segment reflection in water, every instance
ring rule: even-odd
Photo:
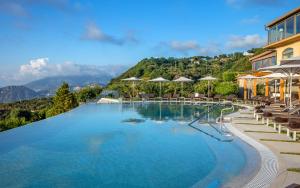
[[[145,120],[144,119],[130,118],[128,119],[126,119],[122,121],[124,123],[128,123],[133,125],[137,125],[136,124],[145,122]]]
[[[123,110],[131,110],[135,111],[143,117],[143,118],[152,120],[156,123],[162,123],[170,120],[178,122],[180,124],[186,124],[194,120],[195,118],[199,118],[206,122],[210,122],[215,121],[216,118],[220,116],[221,110],[219,104],[192,105],[183,103],[171,103],[161,102],[159,103],[139,103],[123,104],[122,106]]]

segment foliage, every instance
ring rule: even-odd
[[[265,94],[265,89],[264,85],[260,84],[258,84],[257,87],[257,95],[259,95],[264,96]]]
[[[236,94],[238,93],[238,89],[239,89],[237,84],[232,82],[221,82],[217,84],[215,88],[215,92],[216,94],[220,94],[226,96],[232,94]]]
[[[103,89],[99,86],[96,86],[92,87],[88,86],[80,90],[76,93],[76,95],[78,102],[86,102],[90,100],[94,99],[98,96],[99,96],[102,90]]]
[[[208,89],[208,85],[207,81],[203,81],[196,83],[194,86],[194,91],[198,93],[205,94],[207,93]]]
[[[229,72],[227,71],[223,73],[223,80],[229,82],[231,82],[236,81],[237,73],[235,72]]]
[[[140,62],[118,77],[113,79],[108,85],[106,89],[119,91],[118,92],[122,95],[126,94],[132,96],[136,96],[137,93],[154,93],[157,97],[159,93],[159,83],[146,82],[149,80],[161,76],[169,80],[175,79],[181,76],[187,77],[191,79],[196,80],[207,75],[211,75],[218,78],[218,81],[235,81],[237,73],[250,71],[252,67],[248,57],[243,55],[242,53],[235,53],[231,54],[224,54],[213,57],[196,56],[188,58],[147,58],[140,61]],[[204,83],[194,82],[196,83],[185,83],[183,93],[186,97],[192,92],[196,91],[204,94],[207,90]],[[168,93],[172,94],[181,92],[181,87],[179,83],[168,82],[170,83],[163,83],[162,90],[163,93]],[[131,82],[122,81],[122,79],[133,76],[141,78],[146,81],[138,82],[133,91]]]
[[[43,119],[45,119],[45,109],[49,108],[52,104],[52,99],[50,98],[44,98],[40,99],[36,99],[21,101],[13,103],[4,104],[0,104],[0,131],[1,131],[17,127],[31,122],[36,121]]]
[[[56,94],[53,99],[53,104],[52,108],[47,111],[46,116],[49,117],[57,115],[68,111],[78,106],[78,103],[76,98],[74,94],[70,92],[69,86],[67,83],[63,83],[61,87],[57,90]]]

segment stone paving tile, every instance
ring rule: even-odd
[[[269,127],[262,125],[256,125],[261,124],[261,120],[257,122],[253,117],[252,114],[247,112],[242,114],[236,113],[231,116],[240,117],[232,120],[232,124],[242,132],[247,135],[251,137],[270,148],[278,158],[279,164],[279,173],[277,179],[273,183],[271,187],[282,188],[280,187],[285,187],[293,183],[300,184],[300,173],[289,172],[285,169],[290,168],[300,168],[300,156],[296,155],[292,155],[280,154],[280,152],[300,152],[300,143],[287,142],[263,141],[259,139],[265,139],[288,140],[292,140],[285,135],[287,134],[265,133],[244,132],[245,130],[260,131],[275,131],[273,127],[269,126]]]

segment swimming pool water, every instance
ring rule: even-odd
[[[92,104],[84,105],[70,112],[22,127],[0,133],[0,187],[193,187],[223,187],[234,181],[243,184],[255,171],[259,158],[255,150],[236,137],[230,142],[220,142],[221,135],[205,122],[212,121],[219,116],[222,106],[188,105],[178,103],[174,104],[162,103],[135,103],[133,104]],[[199,130],[186,125],[197,117],[201,117],[201,121],[194,124]]]

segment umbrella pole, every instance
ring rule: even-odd
[[[277,80],[275,80],[275,102],[276,104],[277,91]]]
[[[290,109],[292,106],[292,82],[293,76],[290,72]]]
[[[132,91],[133,89],[132,94],[134,98],[135,93],[134,95],[135,92],[134,91],[135,85],[133,80],[132,85]]]
[[[161,92],[162,82],[160,82],[160,98],[161,96]]]
[[[183,82],[181,82],[181,97],[183,97]]]
[[[210,84],[209,80],[208,79],[208,97],[209,99],[210,91],[209,92],[210,86],[209,88]]]

